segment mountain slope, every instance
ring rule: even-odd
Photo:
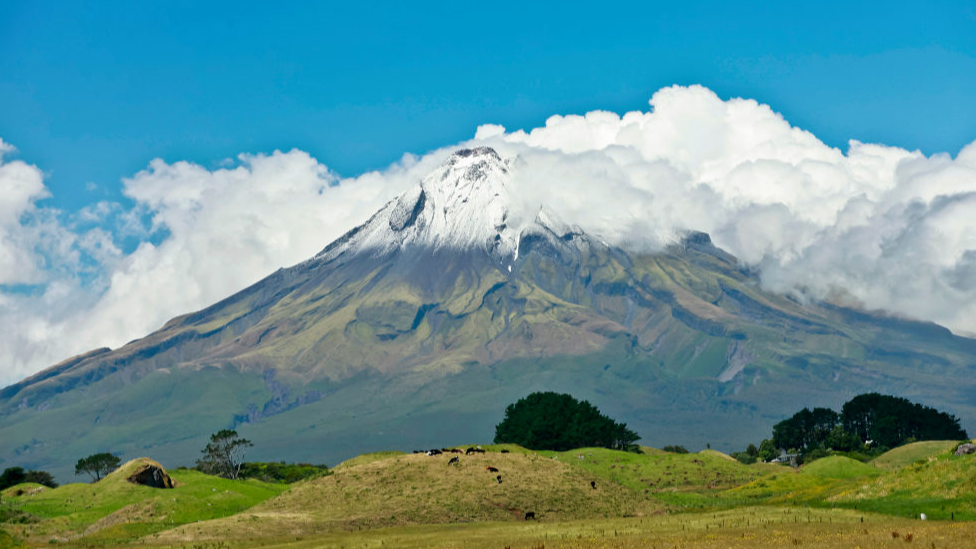
[[[767,435],[771,424],[805,405],[836,406],[862,391],[881,391],[917,399],[969,419],[974,411],[972,372],[976,359],[976,343],[935,325],[885,317],[824,304],[803,304],[761,290],[757,278],[702,234],[693,234],[658,254],[635,254],[554,220],[545,210],[525,214],[505,186],[514,164],[489,149],[461,150],[423,181],[307,262],[280,271],[209,308],[174,319],[156,332],[116,350],[102,349],[67,361],[0,391],[0,466],[19,464],[68,472],[66,465],[93,451],[152,453],[168,465],[194,462],[209,433],[230,426],[256,442],[255,457],[332,463],[365,451],[441,444],[448,440],[489,440],[507,404],[533,390],[559,390],[584,398],[637,431],[648,443],[737,448]]]

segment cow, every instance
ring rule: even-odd
[[[449,450],[451,451],[450,452],[459,454],[464,453],[463,451],[457,448],[453,448]]]
[[[497,475],[496,478],[496,479],[499,485],[500,484],[502,483],[502,479],[501,475]]]
[[[595,481],[591,481],[590,486],[591,484],[592,489],[596,489],[596,485]]]
[[[426,452],[427,457],[428,456],[432,456],[439,455],[443,452],[437,449],[431,449]]]
[[[495,472],[495,473],[499,472],[499,469],[495,467],[488,465],[490,466],[486,466],[487,471],[490,472]]]
[[[459,466],[459,457],[457,456],[455,456],[451,458],[448,463],[449,466],[455,464]]]
[[[500,453],[505,454],[510,453],[510,451],[506,449],[502,449]]]
[[[524,521],[525,520],[535,520],[536,516],[534,512],[530,511],[529,511],[525,513]]]

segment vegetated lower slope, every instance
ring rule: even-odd
[[[871,460],[871,464],[885,470],[896,470],[919,461],[928,459],[947,452],[958,446],[959,441],[919,441],[894,448]]]
[[[621,249],[569,226],[540,221],[514,237],[508,222],[484,228],[519,250],[517,255],[501,255],[493,237],[473,247],[407,245],[402,235],[444,225],[464,225],[468,218],[446,216],[434,199],[450,190],[454,205],[473,206],[458,191],[500,179],[505,172],[494,151],[459,151],[422,191],[400,197],[370,220],[308,261],[277,273],[206,309],[170,320],[162,329],[116,350],[99,350],[69,360],[0,391],[0,463],[50,471],[64,481],[77,457],[108,449],[132,457],[148,452],[168,466],[193,461],[211,433],[231,425],[255,444],[253,459],[334,463],[368,451],[432,446],[444,440],[488,440],[506,405],[533,391],[567,392],[588,401],[643,436],[645,443],[735,448],[768,434],[770,426],[799,405],[835,406],[859,392],[877,391],[945,404],[947,410],[963,418],[976,417],[970,396],[976,387],[969,365],[976,363],[976,343],[932,324],[883,317],[825,304],[806,304],[762,290],[758,277],[698,233],[654,254]],[[373,247],[357,247],[368,234],[394,237]],[[488,200],[505,193],[481,192]]]
[[[951,519],[962,520],[976,520],[976,455],[955,456],[949,448],[935,455],[924,458],[863,484],[827,498],[830,503],[863,510],[903,516],[914,516],[924,512],[930,519],[943,520]]]
[[[54,489],[23,485],[12,487],[3,493],[4,504],[31,517],[22,524],[5,524],[8,531],[33,543],[82,539],[87,543],[120,543],[182,524],[226,516],[238,513],[285,490],[287,486],[256,481],[233,481],[186,470],[170,471],[170,476],[178,483],[175,489],[160,489],[134,484],[127,480],[134,472],[146,465],[160,465],[147,457],[126,462],[117,470],[94,484],[67,484]]]

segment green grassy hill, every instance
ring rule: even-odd
[[[905,466],[829,498],[830,503],[881,513],[904,516],[915,516],[923,512],[931,519],[942,520],[954,518],[968,520],[976,519],[976,455],[954,456],[947,445],[942,452]],[[922,453],[920,448],[908,448],[903,455],[916,455]]]
[[[770,471],[768,467],[761,468],[768,473],[751,482],[731,489],[718,496],[724,506],[760,504],[791,504],[820,505],[829,497],[861,484],[884,473],[880,470],[874,467],[843,456],[833,456],[820,459],[796,469],[785,467]]]
[[[873,459],[871,463],[879,468],[887,470],[896,470],[919,461],[931,458],[955,448],[960,443],[956,441],[920,441],[895,448]]]
[[[169,473],[178,485],[172,489],[157,489],[131,483],[127,479],[137,469],[147,464],[160,465],[145,457],[128,462],[95,484],[74,483],[53,489],[23,484],[4,490],[3,503],[31,518],[29,522],[5,526],[10,533],[33,542],[46,543],[52,540],[62,542],[84,537],[87,542],[115,543],[134,539],[182,524],[222,517],[238,513],[285,490],[287,486],[256,481],[232,481],[192,471],[178,470]]]
[[[744,484],[759,477],[762,473],[759,468],[744,465],[724,454],[709,450],[698,453],[680,454],[654,450],[640,454],[616,451],[599,448],[586,448],[558,454],[558,460],[570,463],[592,475],[612,484],[625,486],[633,490],[650,494],[675,510],[687,510],[711,506],[709,499],[715,494],[732,487]]]
[[[644,516],[664,511],[664,505],[649,494],[606,482],[603,478],[559,459],[522,449],[505,453],[490,448],[485,454],[459,455],[460,465],[448,465],[454,455],[401,454],[336,468],[332,475],[299,484],[277,497],[254,507],[242,515],[172,530],[162,535],[168,540],[244,539],[308,530],[310,523],[314,531],[342,531],[379,528],[412,524],[430,524],[496,521],[523,521],[526,512],[534,512],[538,521],[549,522],[598,517]],[[497,468],[499,472],[488,472],[488,466]]]

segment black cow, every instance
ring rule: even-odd
[[[495,472],[496,474],[500,470],[495,467],[491,466],[486,466],[487,471],[490,472]]]
[[[525,520],[535,520],[536,516],[534,512],[530,511],[529,511],[525,513],[524,521]]]
[[[433,456],[442,454],[441,450],[435,449],[431,449],[426,452],[427,457],[428,456]]]
[[[591,481],[591,483],[590,484],[593,489],[596,489],[596,486],[595,481]]]
[[[459,458],[458,456],[454,456],[449,460],[448,465],[457,464],[459,467]]]
[[[502,449],[500,453],[507,454],[505,453],[510,453],[510,451],[506,449]]]
[[[496,479],[499,485],[500,484],[502,483],[502,479],[501,475],[497,475],[496,478]]]

